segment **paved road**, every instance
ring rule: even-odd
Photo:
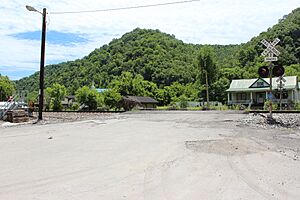
[[[77,122],[4,128],[0,128],[0,199],[7,200],[83,200],[107,199],[112,200],[126,199],[165,200],[186,200],[213,199],[230,200],[247,199],[251,200],[270,199],[299,199],[300,189],[300,163],[299,158],[300,132],[291,130],[270,130],[250,128],[240,125],[237,121],[246,115],[228,112],[134,112],[122,114],[116,119],[83,121]]]

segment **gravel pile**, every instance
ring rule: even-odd
[[[120,117],[119,113],[78,113],[74,112],[70,113],[62,112],[44,112],[43,115],[43,123],[52,123],[71,122],[75,121],[94,120],[99,120],[116,119],[120,118]]]
[[[273,118],[271,120],[268,116],[268,114],[259,114],[253,113],[255,114],[250,114],[245,118],[240,121],[243,125],[260,127],[263,128],[293,128],[300,129],[300,114],[277,114],[279,113],[273,114]]]
[[[50,124],[57,123],[72,122],[76,121],[93,120],[101,120],[116,119],[120,119],[121,117],[119,113],[84,113],[68,112],[70,113],[64,112],[43,112],[43,120],[41,121],[37,121],[37,119],[38,113],[34,113],[34,117],[30,117],[30,121],[29,122],[21,123],[13,123],[7,122],[0,120],[0,128],[3,127],[22,126],[20,125],[37,124],[35,123],[42,124]]]

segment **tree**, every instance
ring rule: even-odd
[[[89,110],[96,110],[97,108],[98,103],[97,99],[99,98],[97,98],[98,94],[96,90],[92,90],[88,93],[86,105],[88,106]]]
[[[98,106],[98,102],[100,102],[99,95],[95,88],[90,88],[86,86],[84,86],[80,88],[75,92],[77,101],[81,104],[84,104],[89,107],[87,108],[90,110],[96,110]]]
[[[108,90],[103,92],[104,100],[105,105],[109,107],[111,109],[119,109],[121,98],[122,100],[122,97],[120,93],[114,89],[110,89],[112,90]]]
[[[157,93],[158,88],[156,84],[152,82],[144,80],[144,79],[141,75],[137,75],[133,80],[132,82],[133,86],[133,94],[137,95],[138,96],[146,96],[155,97],[156,91]]]
[[[133,82],[133,77],[132,73],[128,72],[123,72],[120,77],[117,78],[113,80],[111,84],[111,88],[115,88],[113,89],[117,91],[123,96],[128,95],[133,95],[133,85],[132,80]]]
[[[29,93],[26,97],[26,102],[37,102],[38,100],[38,92],[37,91],[33,91]]]
[[[227,101],[227,95],[226,91],[229,87],[230,86],[230,82],[227,78],[223,77],[217,81],[212,84],[212,93],[214,97],[214,100],[224,103]]]
[[[139,74],[134,77],[132,73],[130,72],[123,72],[120,77],[118,77],[111,82],[110,87],[117,91],[123,96],[129,95],[140,96],[147,96],[154,97],[158,89],[156,84],[152,82],[144,80],[143,76]]]
[[[87,97],[90,90],[90,88],[86,86],[84,86],[80,88],[75,92],[76,97],[76,101],[80,103],[81,104],[85,104],[87,101]]]
[[[169,95],[165,89],[158,89],[156,93],[155,99],[158,101],[160,106],[167,105],[170,103],[171,99],[169,96]]]
[[[67,91],[65,87],[66,86],[61,85],[57,83],[56,83],[50,88],[49,86],[46,90],[46,94],[47,92],[51,98],[50,107],[51,108],[55,111],[59,111],[62,110],[62,105],[61,101],[63,100],[66,95]]]
[[[298,80],[300,80],[300,64],[295,64],[293,65],[292,65],[285,67],[285,72],[286,76],[298,76]]]
[[[179,104],[180,108],[187,108],[188,106],[188,99],[185,95],[181,95],[179,98]]]
[[[10,96],[15,92],[15,86],[13,82],[11,82],[7,76],[1,76],[0,74],[0,101],[5,101],[9,98],[7,97]]]
[[[215,63],[214,58],[213,52],[211,48],[207,46],[201,48],[198,55],[197,60],[197,64],[200,71],[201,78],[200,79],[202,83],[205,83],[206,87],[206,96],[207,104],[209,107],[209,85],[213,83],[217,77],[217,73],[218,71]]]

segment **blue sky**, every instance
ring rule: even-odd
[[[47,32],[47,39],[48,43],[53,44],[61,45],[66,46],[72,46],[77,44],[84,43],[88,42],[88,38],[87,40],[84,35],[82,37],[80,34],[72,33],[67,33],[55,31],[51,31],[51,30]],[[40,41],[41,39],[41,31],[29,31],[27,32],[19,33],[11,35],[13,37],[17,39],[23,40],[27,40]]]
[[[83,1],[79,0],[30,0],[26,1],[20,0],[2,0],[0,8],[0,74],[8,76],[14,80],[30,75],[39,70],[40,48],[40,34],[42,19],[40,13],[30,12],[25,9],[25,5],[30,5],[41,11],[44,6],[49,12],[47,20],[46,64],[53,64],[73,60],[84,57],[96,48],[108,43],[114,38],[118,38],[137,27],[143,28],[158,29],[169,34],[173,34],[179,39],[187,43],[204,44],[238,44],[246,42],[268,28],[277,23],[280,18],[300,6],[300,0],[207,0],[202,0],[191,3],[130,10],[77,14],[57,15],[53,12],[104,9],[179,1],[177,0],[88,0]]]

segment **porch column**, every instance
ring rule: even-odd
[[[268,98],[268,91],[266,91],[266,100],[270,100]]]
[[[230,100],[230,93],[229,92],[227,93],[228,97],[228,103],[226,104],[229,104]]]
[[[250,92],[250,102],[252,105],[253,101],[253,94],[254,93]]]
[[[294,90],[291,90],[291,93],[292,97],[291,95],[292,99],[291,98],[292,102],[296,102],[294,100]]]

